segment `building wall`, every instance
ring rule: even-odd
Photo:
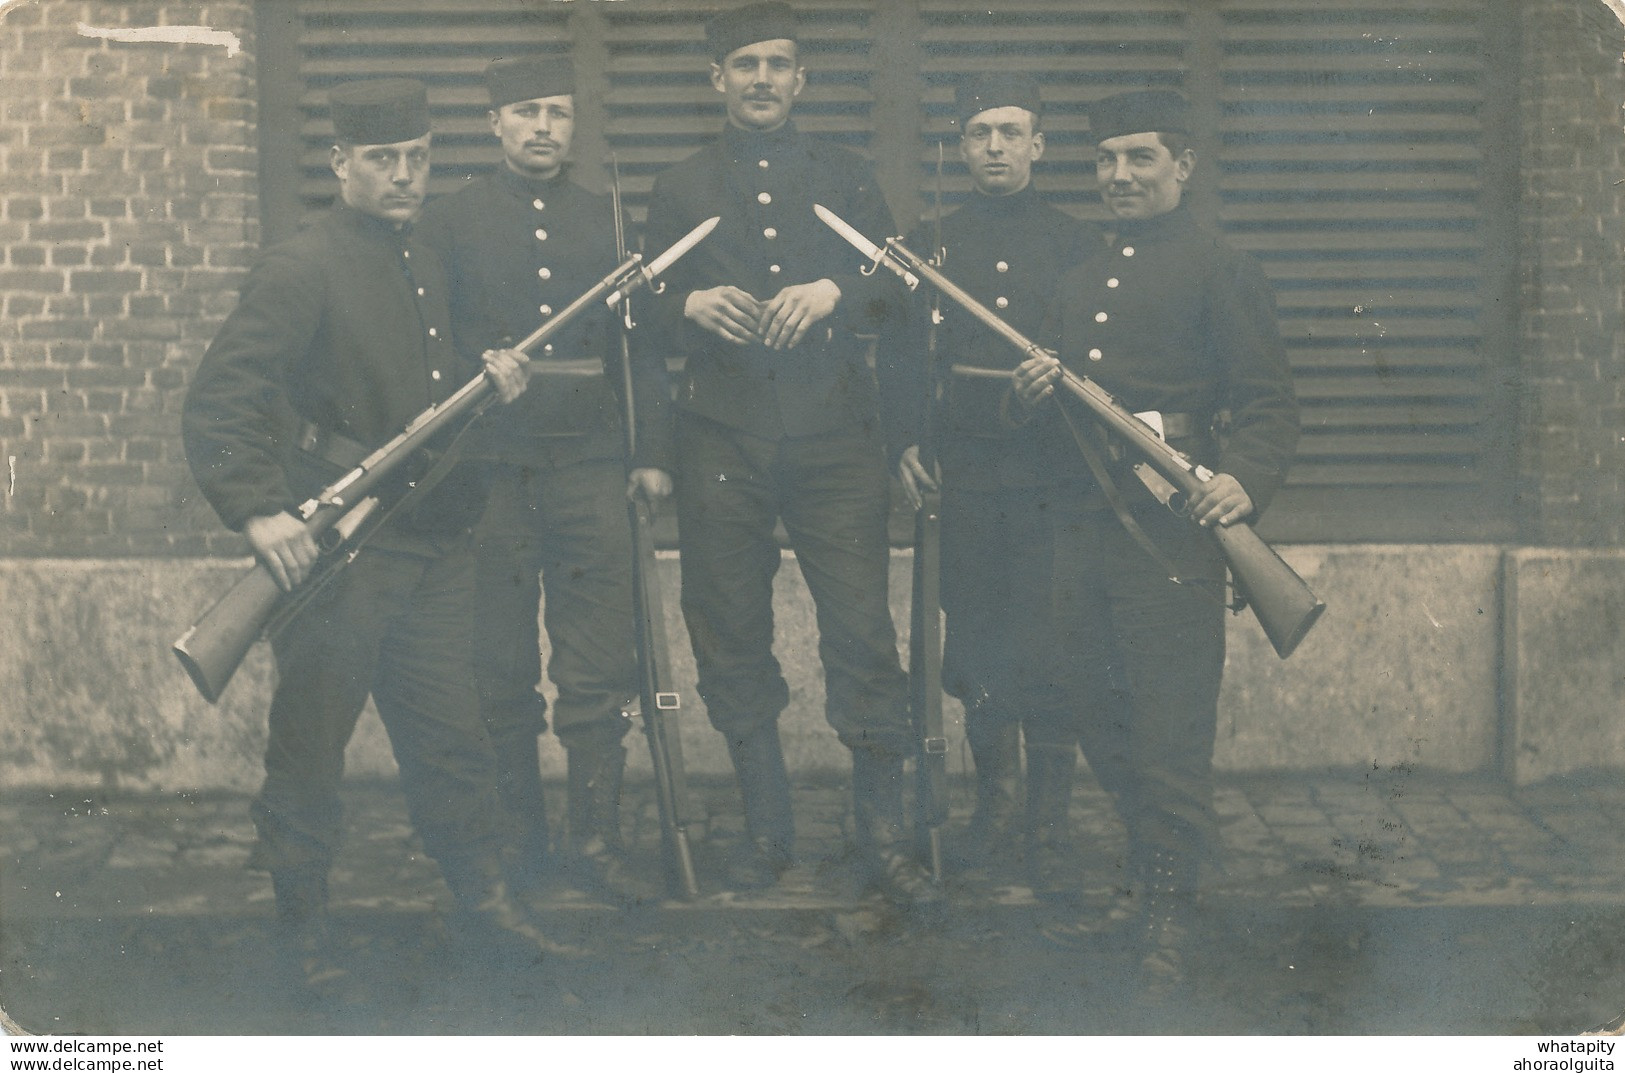
[[[1617,546],[1625,541],[1625,222],[1625,32],[1610,9],[1592,0],[1532,0],[1521,5],[1524,39],[1521,95],[1523,200],[1521,294],[1523,351],[1519,510],[1525,543],[1570,546]]]

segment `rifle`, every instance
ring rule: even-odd
[[[1214,526],[1209,530],[1217,541],[1238,587],[1243,591],[1276,652],[1282,659],[1289,657],[1325,609],[1325,604],[1248,523],[1238,521],[1228,526]],[[1145,463],[1178,493],[1164,502],[1178,514],[1214,474],[1167,444],[1150,425],[1138,418],[1098,384],[1063,367],[1058,383],[1089,410],[1096,421],[1139,453]],[[813,206],[820,219],[872,260],[871,273],[882,264],[899,275],[911,290],[917,288],[922,278],[1027,357],[1054,356],[1021,334],[903,244],[900,238],[888,238],[884,249],[877,246],[826,207]]]
[[[404,430],[299,507],[297,513],[309,535],[332,548],[311,578],[325,582],[353,557],[363,539],[376,527],[366,525],[366,515],[356,515],[366,504],[374,488],[443,429],[473,420],[496,399],[492,383],[481,373],[443,401],[417,414]],[[265,634],[269,623],[285,624],[316,590],[304,584],[285,593],[263,563],[257,562],[173,644],[173,650],[203,696],[215,704],[252,644]],[[720,218],[713,217],[700,225],[645,267],[640,254],[634,254],[513,348],[527,353],[547,341],[600,300],[612,308],[640,285],[653,286],[653,279],[709,234]],[[341,539],[323,536],[334,529]]]
[[[940,827],[946,822],[948,810],[947,745],[942,712],[942,669],[943,647],[940,582],[940,544],[941,490],[922,487],[915,522],[910,641],[910,709],[920,752],[916,762],[916,798],[917,828],[924,831],[924,851],[933,879],[940,884],[943,879]],[[927,398],[920,457],[922,468],[936,474],[935,443],[939,388],[937,361],[938,327],[941,322],[940,296],[933,292],[926,337],[927,371]],[[935,265],[943,265],[946,254],[941,235],[942,214],[941,191],[943,146],[939,140],[935,208]]]
[[[682,696],[673,687],[664,621],[664,606],[657,572],[649,504],[641,494],[628,497],[628,515],[633,541],[632,565],[634,630],[639,669],[639,706],[654,773],[658,814],[670,874],[681,896],[697,898],[699,889],[686,829],[689,813],[686,776],[677,721]],[[629,332],[635,327],[630,297],[622,303],[619,332],[620,362],[625,408],[625,446],[629,466],[637,448],[636,408]],[[612,154],[612,204],[617,257],[627,256],[618,163]]]

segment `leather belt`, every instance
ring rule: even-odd
[[[313,455],[343,470],[351,470],[371,453],[363,444],[341,434],[323,429],[314,422],[302,421],[299,428],[296,445],[299,449]]]

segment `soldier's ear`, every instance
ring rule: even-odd
[[[329,164],[330,168],[336,176],[342,180],[346,177],[349,155],[346,147],[340,144],[334,144],[330,149]]]
[[[1195,168],[1197,159],[1194,149],[1187,147],[1174,159],[1176,181],[1182,183],[1188,180]]]
[[[710,80],[713,87],[717,92],[722,93],[726,91],[723,76],[722,68],[720,64],[714,62],[710,64]]]
[[[1034,133],[1032,137],[1033,146],[1032,161],[1036,161],[1042,158],[1045,148],[1046,143],[1044,133],[1039,131]]]

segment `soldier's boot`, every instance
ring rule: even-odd
[[[537,735],[526,730],[516,734],[493,737],[492,742],[498,765],[497,784],[499,799],[512,825],[512,840],[504,851],[504,870],[511,887],[521,895],[533,894],[542,885],[550,862],[551,835],[540,771],[536,755]]]
[[[481,963],[516,968],[531,968],[549,957],[576,959],[587,956],[585,950],[549,937],[526,914],[512,896],[504,878],[498,856],[494,853],[451,863],[442,860],[442,871],[458,908],[453,923],[461,954]]]
[[[581,887],[623,906],[657,898],[659,893],[638,877],[630,866],[621,828],[621,800],[627,750],[618,744],[569,748],[567,754],[567,841],[572,873]]]
[[[932,880],[927,868],[916,858],[912,840],[907,837],[902,793],[903,761],[900,757],[885,757],[866,750],[853,750],[853,793],[855,838],[859,859],[874,887],[895,907],[930,913],[940,912],[944,903],[943,892]]]
[[[1184,984],[1186,979],[1186,954],[1194,918],[1196,877],[1195,860],[1188,854],[1157,848],[1147,855],[1141,900],[1139,947],[1140,986],[1144,998],[1158,1002],[1169,1000]]]
[[[1078,881],[1072,853],[1070,811],[1077,754],[1076,746],[1036,745],[1029,743],[1027,749],[1027,862],[1030,882],[1035,896],[1042,899],[1072,898],[1078,894]]]
[[[349,986],[349,973],[334,957],[328,919],[328,886],[326,873],[317,872],[277,872],[272,876],[276,913],[276,943],[283,976],[290,986],[310,997],[330,997]]]
[[[967,719],[966,729],[975,768],[975,806],[960,849],[961,863],[969,869],[1011,864],[1011,857],[1019,855],[1021,810],[1019,798],[1020,774],[1020,730],[1017,724]]]
[[[791,866],[794,826],[789,778],[785,765],[777,724],[772,722],[740,740],[729,739],[729,751],[740,789],[746,826],[746,843],[727,869],[726,881],[732,889],[760,889],[775,886]]]

